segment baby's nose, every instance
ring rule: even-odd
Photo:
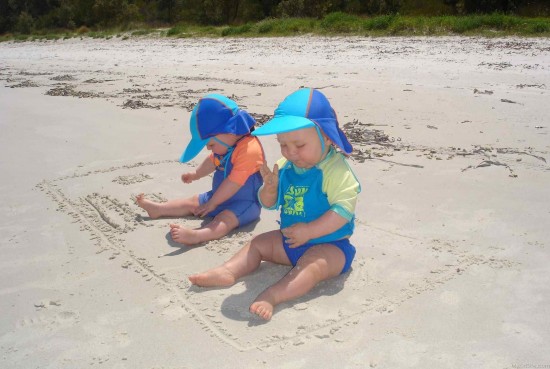
[[[298,155],[298,151],[294,149],[289,151],[289,156],[293,158],[296,158]]]

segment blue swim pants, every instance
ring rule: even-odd
[[[326,244],[330,244],[337,247],[344,253],[345,257],[345,264],[342,270],[341,274],[346,273],[350,268],[355,255],[356,251],[355,247],[350,243],[349,239],[341,239],[341,240],[326,242]],[[301,246],[294,248],[290,248],[286,241],[286,237],[282,236],[283,242],[283,246],[286,254],[294,267],[297,263],[298,259],[310,248],[319,244],[307,243]]]
[[[214,217],[224,210],[228,210],[234,213],[239,222],[239,226],[243,226],[252,222],[258,219],[260,215],[261,207],[258,202],[241,200],[231,200],[231,199],[219,205],[219,206],[211,212],[207,214],[210,217]],[[212,190],[199,195],[199,204],[202,205],[208,201],[212,197],[213,193]]]

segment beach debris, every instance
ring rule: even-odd
[[[485,62],[481,62],[483,63],[478,64],[478,66],[485,66],[498,70],[502,70],[504,69],[512,66],[512,64],[507,62],[493,63]]]
[[[139,88],[124,88],[123,91],[125,93],[147,93],[150,91],[146,90],[143,90]]]
[[[267,114],[251,113],[249,114],[254,118],[257,123],[258,127],[262,125],[270,119],[271,119],[272,116]]]
[[[539,88],[543,89],[546,88],[546,85],[544,84],[520,84],[515,86],[518,88],[522,88],[521,89],[528,87],[527,88],[533,87],[535,88]]]
[[[99,80],[95,78],[93,78],[83,81],[83,83],[87,83],[91,84],[98,83],[110,82],[115,81],[114,79],[108,80]]]
[[[381,158],[394,156],[394,152],[409,151],[413,150],[410,145],[403,144],[401,137],[391,137],[382,130],[374,129],[368,129],[367,127],[376,125],[371,123],[362,123],[356,119],[343,125],[343,129],[351,143],[354,145],[354,150],[351,155],[353,159],[360,163],[373,159],[379,160],[397,165],[418,168],[425,168],[421,165],[402,163]],[[438,129],[438,128],[432,125],[433,129]]]
[[[479,90],[476,88],[474,88],[473,93],[476,94],[483,94],[492,95],[493,93],[493,91],[491,90]]]
[[[386,147],[395,147],[394,142],[397,140],[388,136],[384,131],[375,129],[367,129],[366,127],[372,126],[374,124],[366,123],[362,123],[356,119],[351,122],[345,123],[343,126],[344,131],[350,140],[352,144],[365,145],[378,145]]]
[[[318,90],[329,88],[333,87],[331,88],[338,87],[334,85],[326,85],[328,86],[317,87],[313,87]],[[307,86],[302,86],[299,88],[305,88],[309,86]]]
[[[51,75],[54,73],[48,72],[36,72],[22,71],[18,74],[20,75],[31,76],[42,76]]]
[[[67,74],[63,75],[62,75],[51,77],[50,80],[59,81],[75,81],[76,79],[74,76]]]
[[[423,165],[413,164],[402,163],[388,160],[380,158],[375,158],[378,160],[388,163],[400,166],[411,167],[421,169],[425,167]],[[436,160],[440,160],[442,159],[438,159]],[[384,253],[383,255],[385,255]]]
[[[11,88],[22,88],[35,87],[39,87],[39,85],[31,81],[27,80],[20,83],[14,85],[8,86]]]
[[[474,169],[492,166],[502,166],[508,169],[509,173],[509,177],[515,178],[518,176],[514,172],[509,165],[493,160],[483,160],[482,162],[475,166],[471,165],[461,170],[463,172],[469,169]]]
[[[60,300],[52,300],[47,299],[34,303],[34,308],[35,307],[38,309],[43,309],[48,307],[49,306],[61,306],[61,304]]]
[[[532,154],[532,153],[524,151],[520,151],[515,149],[505,148],[497,148],[496,151],[500,154],[518,154],[527,155],[539,160],[545,163],[547,162],[545,158],[541,156]]]
[[[518,104],[517,102],[507,99],[502,99],[499,101],[507,103]]]
[[[122,106],[124,108],[139,109],[143,108],[160,109],[160,105],[153,105],[147,104],[140,100],[133,100],[129,99],[124,102]]]
[[[95,93],[91,92],[79,91],[74,90],[74,86],[70,85],[60,85],[49,90],[44,94],[51,96],[71,96],[81,98],[88,98],[107,97],[102,93]]]
[[[437,126],[427,125],[427,128],[432,129],[438,130],[437,129],[439,128],[435,127]]]

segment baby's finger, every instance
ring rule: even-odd
[[[271,174],[271,170],[270,172],[269,168],[265,162],[264,162],[262,166],[260,168],[260,173],[263,179],[264,178],[265,178]]]
[[[273,172],[272,172],[275,177],[278,178],[279,171],[278,164],[275,164],[273,168]]]

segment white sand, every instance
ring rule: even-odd
[[[24,43],[0,43],[0,171],[1,175],[0,230],[0,368],[407,368],[505,368],[550,367],[550,286],[549,228],[550,220],[550,39],[405,38],[303,38],[184,40],[152,39],[73,40]],[[351,273],[324,283],[303,298],[279,306],[267,324],[248,314],[248,305],[260,291],[286,273],[289,268],[264,264],[257,272],[227,289],[203,289],[189,286],[186,276],[223,262],[255,234],[275,228],[277,213],[264,211],[260,222],[228,237],[191,249],[177,246],[169,237],[168,225],[173,219],[149,220],[131,200],[139,192],[161,199],[198,193],[208,187],[208,179],[185,186],[178,177],[188,166],[175,162],[187,143],[189,110],[199,97],[209,92],[225,93],[262,120],[268,117],[281,99],[301,86],[320,88],[330,99],[357,150],[350,162],[364,186],[357,210],[357,228],[352,240],[359,250]],[[272,137],[263,140],[270,164],[281,155]],[[200,220],[178,219],[181,224],[198,227]]]

